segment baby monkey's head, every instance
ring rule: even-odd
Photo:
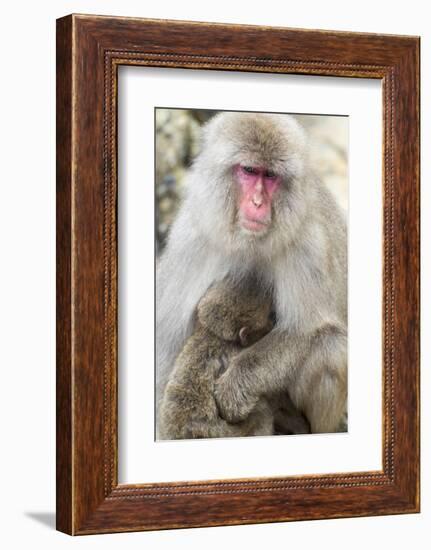
[[[200,324],[223,340],[237,343],[243,347],[249,346],[256,342],[269,332],[274,327],[271,318],[271,299],[263,293],[259,294],[255,289],[246,289],[221,282],[212,286],[199,302],[197,314]]]

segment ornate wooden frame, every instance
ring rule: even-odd
[[[388,514],[419,512],[419,38],[414,37],[123,18],[73,15],[57,20],[57,529],[70,534],[79,534]],[[383,470],[337,474],[198,482],[119,485],[117,478],[117,304],[116,199],[117,195],[116,146],[116,113],[117,67],[122,64],[236,71],[307,74],[381,79],[383,84],[384,120],[384,163],[383,368]]]

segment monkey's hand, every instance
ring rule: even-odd
[[[259,400],[259,396],[252,392],[248,380],[251,371],[246,352],[242,353],[233,359],[228,369],[215,383],[215,398],[221,417],[232,423],[238,422],[247,418]]]

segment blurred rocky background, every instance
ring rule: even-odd
[[[186,170],[199,150],[200,126],[217,113],[217,111],[199,110],[165,109],[159,108],[156,111],[156,247],[158,254],[163,250],[170,225],[174,219],[184,191]],[[348,118],[339,116],[307,115],[294,115],[307,132],[310,142],[310,155],[314,170],[333,193],[341,206],[347,211],[348,203]]]

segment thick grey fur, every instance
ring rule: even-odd
[[[258,284],[262,291],[271,293],[277,322],[273,330],[255,345],[234,356],[229,367],[216,384],[215,393],[221,415],[230,422],[246,419],[263,395],[268,398],[276,392],[288,391],[295,406],[307,416],[312,432],[336,432],[345,417],[347,393],[347,247],[345,219],[331,194],[315,176],[309,163],[305,133],[292,116],[240,113],[223,113],[214,117],[204,129],[202,148],[190,171],[187,184],[188,193],[172,226],[166,248],[157,269],[157,388],[159,402],[177,357],[191,333],[197,304],[210,286],[228,276],[245,287]],[[272,224],[265,233],[254,234],[240,227],[237,209],[237,183],[234,178],[233,165],[267,166],[282,177],[282,185],[273,201]]]

